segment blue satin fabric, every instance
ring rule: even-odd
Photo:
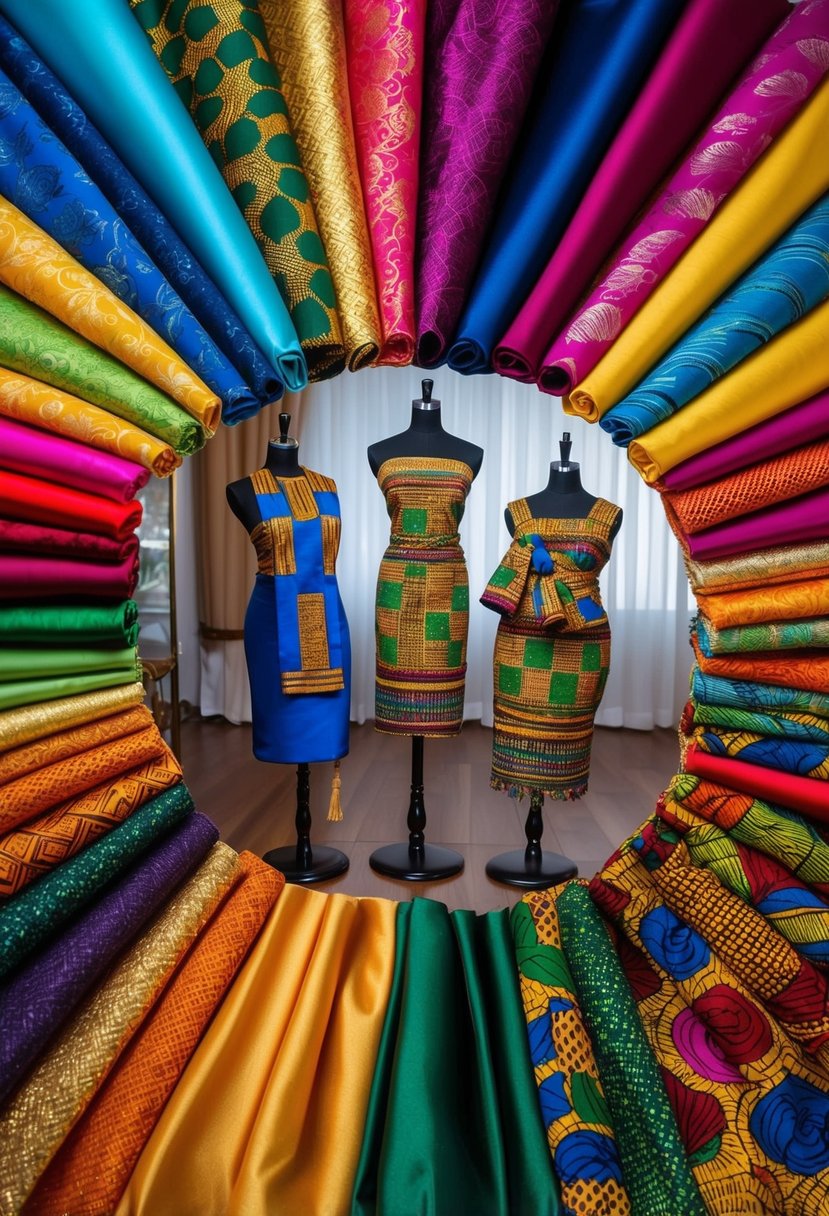
[[[507,183],[470,297],[447,358],[450,367],[467,375],[490,371],[491,354],[543,270],[611,140],[683,8],[685,0],[572,0],[563,7],[554,27],[550,53],[540,69],[539,79],[549,81],[531,103],[524,140],[506,175]]]
[[[125,163],[166,214],[235,310],[288,389],[299,390],[307,384],[307,368],[290,316],[251,233],[182,103],[124,0],[37,0],[5,0],[3,11],[70,90]]]
[[[603,416],[600,423],[618,446],[625,446],[705,391],[714,382],[772,338],[804,316],[829,296],[829,194],[807,211],[790,230],[692,327],[631,393]]]
[[[159,268],[255,395],[252,401],[246,395],[224,403],[222,414],[224,424],[232,425],[258,412],[260,406],[279,399],[285,390],[274,368],[269,365],[238,317],[166,219],[55,76],[18,33],[0,15],[0,66],[45,122],[67,146],[116,211],[129,226]]]

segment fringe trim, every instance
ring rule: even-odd
[[[505,792],[512,798],[522,800],[525,796],[540,793],[553,801],[574,801],[580,799],[587,791],[588,786],[587,782],[577,786],[564,789],[549,790],[541,787],[522,785],[505,781],[495,777],[490,778],[490,788]]]

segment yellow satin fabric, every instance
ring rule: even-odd
[[[348,365],[352,371],[375,361],[379,352],[382,332],[378,308],[374,272],[352,126],[342,8],[327,0],[260,0],[259,8],[264,19],[273,60],[279,72],[298,147],[309,184],[320,231],[335,288]]]
[[[711,594],[697,592],[697,602],[703,614],[718,628],[771,621],[787,621],[829,615],[829,577],[785,582],[763,588],[730,591]]]
[[[144,703],[144,690],[142,682],[138,682],[66,697],[0,712],[0,752],[40,739],[66,728],[84,724]]]
[[[238,856],[228,846],[218,843],[188,882],[174,895],[148,929],[82,1007],[3,1110],[0,1120],[0,1212],[5,1216],[17,1213],[34,1185],[156,999],[166,981],[238,875]]]
[[[829,186],[829,82],[828,78],[716,213],[686,253],[641,308],[604,357],[564,401],[564,411],[595,422],[626,395],[717,297],[763,253]]]
[[[177,1086],[139,1160],[117,1211],[118,1216],[209,1216],[340,1216],[348,1211],[378,1043],[388,1000],[395,949],[395,903],[331,895],[286,885],[248,959]]]
[[[826,301],[801,321],[782,333],[689,404],[629,445],[628,459],[648,483],[652,483],[673,467],[692,456],[759,423],[808,398],[829,386],[829,301]]]
[[[168,394],[212,433],[220,423],[221,402],[164,341],[98,279],[84,268],[58,244],[9,201],[0,197],[0,280],[25,298],[35,303]]]
[[[0,368],[0,415],[21,421],[128,459],[150,470],[157,476],[167,476],[181,464],[181,458],[169,445],[134,425],[98,406],[88,403],[69,393],[32,379],[20,373]]]
[[[788,582],[794,578],[829,576],[829,542],[819,541],[795,546],[779,546],[726,558],[696,561],[685,554],[685,564],[691,586],[694,591],[726,591]]]

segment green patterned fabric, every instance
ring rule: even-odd
[[[790,649],[829,647],[829,616],[789,621],[769,622],[718,628],[700,615],[696,622],[700,644],[704,653],[709,655]]]
[[[110,643],[123,647],[135,647],[139,632],[138,609],[135,600],[127,600],[115,605],[56,605],[28,604],[24,606],[0,606],[0,646],[12,643],[47,644],[57,641],[62,643],[100,645]]]
[[[819,742],[829,742],[829,720],[812,714],[782,711],[774,714],[742,709],[732,706],[693,704],[692,709],[693,724],[698,725],[707,724],[724,727],[734,730],[745,730],[765,735]]]

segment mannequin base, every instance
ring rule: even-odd
[[[442,847],[426,844],[419,850],[402,843],[385,846],[375,851],[369,858],[369,864],[373,870],[385,876],[410,881],[428,881],[448,878],[460,873],[464,867],[464,859],[459,853]]]
[[[493,880],[507,885],[530,889],[541,889],[556,885],[577,876],[578,870],[576,864],[566,857],[556,853],[544,851],[534,856],[528,856],[528,850],[519,849],[500,854],[489,861],[485,867],[487,876]]]
[[[290,845],[273,849],[264,854],[263,859],[266,863],[283,873],[287,882],[298,884],[308,884],[326,881],[347,871],[349,867],[349,858],[339,850],[325,846],[316,846],[312,848],[308,864],[303,865],[296,846]]]

